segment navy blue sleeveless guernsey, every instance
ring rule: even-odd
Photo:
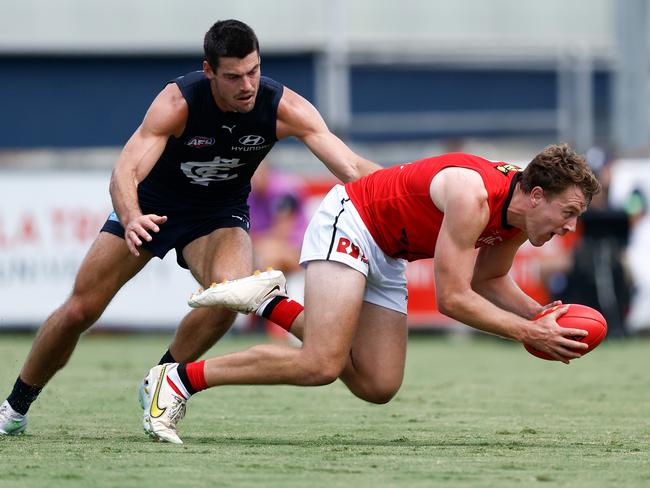
[[[170,137],[161,156],[148,175],[138,186],[138,198],[143,211],[164,214],[191,211],[199,213],[208,213],[220,205],[245,204],[251,188],[250,180],[259,164],[277,141],[276,132],[277,108],[283,92],[283,86],[272,79],[262,76],[254,108],[249,113],[222,112],[216,104],[211,93],[209,81],[201,70],[177,78],[173,82],[177,84],[189,107],[188,120],[183,134],[178,138]]]

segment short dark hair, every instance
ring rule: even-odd
[[[219,65],[219,59],[222,57],[234,57],[242,59],[251,53],[255,51],[259,52],[259,43],[254,30],[244,23],[233,19],[218,21],[209,29],[204,38],[204,51],[205,59],[213,70],[217,69]]]
[[[548,146],[527,165],[521,176],[521,190],[525,193],[530,193],[533,188],[537,186],[541,187],[545,193],[552,197],[561,193],[573,185],[577,186],[582,192],[586,198],[587,203],[590,203],[593,196],[601,191],[601,186],[598,180],[588,165],[585,158],[577,153],[567,144],[558,144]]]

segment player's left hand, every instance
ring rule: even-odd
[[[125,240],[128,248],[131,253],[136,256],[139,256],[138,247],[142,245],[142,240],[151,241],[152,239],[150,232],[156,233],[160,230],[158,226],[164,224],[167,220],[167,216],[160,216],[153,214],[146,215],[142,215],[128,222],[128,223],[125,227]]]
[[[534,316],[536,316],[540,314],[545,311],[554,307],[560,306],[562,305],[562,301],[560,300],[556,300],[552,302],[543,306],[540,306],[538,310],[536,310]]]

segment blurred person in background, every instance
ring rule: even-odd
[[[252,179],[252,189],[248,199],[251,219],[250,235],[253,243],[254,259],[257,268],[268,266],[282,271],[286,274],[300,271],[299,258],[303,235],[307,225],[307,219],[304,207],[304,184],[299,177],[271,167],[267,161],[262,161]]]
[[[202,286],[251,274],[253,261],[247,202],[251,178],[257,167],[278,140],[292,136],[300,139],[341,181],[348,182],[378,169],[377,165],[358,156],[329,130],[318,111],[304,98],[273,80],[262,76],[258,40],[251,28],[237,19],[215,22],[205,36],[203,70],[189,73],[168,83],[153,101],[140,125],[124,147],[112,173],[110,192],[114,210],[81,264],[70,297],[48,318],[40,329],[10,395],[0,406],[0,435],[21,433],[27,427],[27,410],[51,377],[67,363],[82,333],[97,321],[116,293],[154,257],[162,258],[170,249],[175,249],[179,265],[189,270]],[[216,308],[192,310],[181,322],[172,343],[161,359],[161,363],[195,360],[211,347],[232,325],[235,315],[232,311]],[[148,390],[143,381],[139,390],[141,407],[148,403]]]
[[[600,310],[608,323],[608,337],[621,337],[626,335],[626,319],[629,309],[632,291],[632,281],[626,262],[626,253],[630,235],[631,217],[624,208],[614,208],[609,201],[609,190],[614,163],[604,151],[592,148],[586,155],[591,166],[602,184],[602,191],[594,197],[588,210],[582,217],[576,243],[571,247],[565,249],[565,255],[555,259],[554,270],[547,279],[552,298],[567,303],[579,303]]]
[[[627,258],[628,268],[634,284],[630,304],[630,308],[626,323],[627,331],[632,335],[650,337],[650,260],[649,255],[650,245],[650,217],[648,213],[648,199],[643,189],[635,187],[626,200],[625,205],[626,211],[631,218],[632,226],[629,243],[627,250]]]
[[[396,394],[403,380],[407,343],[407,311],[406,262],[434,257],[437,307],[449,317],[483,331],[529,345],[565,363],[580,356],[588,345],[577,340],[588,334],[585,330],[560,327],[556,321],[569,307],[560,307],[535,320],[540,312],[559,303],[541,304],[524,293],[509,275],[517,250],[526,241],[539,248],[556,236],[575,231],[578,219],[601,187],[583,158],[566,145],[553,145],[538,154],[525,169],[463,153],[445,154],[381,170],[344,186],[336,185],[327,195],[308,224],[299,261],[306,267],[305,307],[288,320],[287,315],[274,313],[293,302],[283,293],[281,272],[269,272],[221,284],[191,296],[191,306],[228,306],[239,311],[252,312],[270,318],[303,340],[301,348],[275,344],[259,345],[244,351],[193,363],[159,365],[150,370],[149,383],[156,392],[145,415],[155,438],[181,444],[176,425],[185,413],[186,403],[191,395],[212,386],[241,384],[288,384],[304,386],[326,385],[340,378],[354,395],[368,402],[386,403]]]
[[[307,224],[307,218],[305,210],[305,185],[300,177],[272,167],[266,159],[259,166],[252,179],[252,189],[248,199],[251,221],[250,234],[252,242],[255,267],[259,269],[270,267],[281,271],[287,276],[287,286],[291,293],[297,300],[301,300],[305,274],[299,264],[300,249]],[[285,336],[286,332],[260,317],[250,314],[247,329],[251,331],[266,331],[278,336]]]

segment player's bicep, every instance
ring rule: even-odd
[[[470,286],[475,258],[474,243],[480,234],[472,235],[472,220],[462,218],[457,220],[445,214],[438,237],[435,250],[435,268],[436,288],[439,293],[446,289],[456,290]]]
[[[135,173],[136,180],[141,181],[149,172],[164,150],[170,136],[181,136],[187,120],[188,111],[187,104],[176,85],[170,84],[158,95],[149,108],[141,124],[128,141],[124,148],[115,169],[123,169]]]
[[[279,140],[291,136],[296,137],[302,140],[321,134],[329,132],[327,125],[318,111],[310,102],[295,92],[285,87],[283,94],[278,107],[276,134]]]
[[[468,180],[453,178],[452,184],[447,184],[445,190],[437,193],[437,201],[444,206],[444,215],[435,250],[435,276],[437,293],[456,293],[470,289],[475,259],[475,244],[489,220],[489,208],[487,202],[486,193],[481,181],[474,181],[473,177]]]
[[[353,153],[331,132],[320,114],[312,104],[295,92],[286,88],[278,108],[277,133],[278,139],[293,136],[301,140],[315,156],[325,163],[332,172],[340,177],[341,170],[345,170],[345,161],[353,160]]]

